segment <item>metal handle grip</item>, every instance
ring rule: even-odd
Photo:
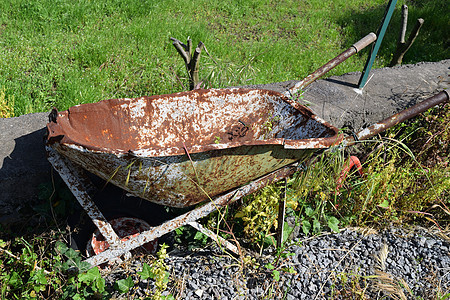
[[[372,32],[370,33],[360,40],[352,45],[356,50],[357,53],[372,43],[377,39],[377,37],[375,33]]]
[[[437,105],[445,102],[449,102],[449,96],[448,92],[444,90],[437,94],[417,104],[387,118],[360,131],[356,135],[357,140],[365,140],[392,127],[421,113]],[[348,136],[343,142],[344,145],[347,146],[353,145],[356,141],[354,136]]]

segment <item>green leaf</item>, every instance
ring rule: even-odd
[[[389,202],[386,198],[384,201],[383,199],[383,202],[379,204],[380,207],[385,208],[389,208]]]
[[[82,273],[78,275],[78,279],[82,282],[88,284],[88,285],[96,280],[96,278],[101,277],[101,276],[99,271],[97,267],[93,268],[84,273]]]
[[[270,263],[269,263],[265,265],[266,268],[270,270],[273,270],[275,267]]]
[[[272,236],[268,235],[265,235],[263,239],[264,243],[264,244],[269,245],[274,245],[276,244],[275,240]]]
[[[314,218],[313,223],[313,232],[315,233],[319,233],[321,230],[321,226],[319,220],[316,218]]]
[[[277,270],[273,270],[272,273],[273,277],[275,281],[279,281],[280,279],[280,272]]]
[[[127,277],[126,279],[122,279],[117,281],[114,285],[114,289],[115,289],[121,293],[126,293],[133,287],[134,283],[131,277]]]
[[[73,297],[73,300],[85,300],[85,298],[80,294],[76,293]]]
[[[330,217],[328,217],[328,225],[330,229],[337,233],[339,233],[340,232],[338,224],[339,224],[339,220],[336,217],[332,216]]]
[[[289,226],[289,223],[288,222],[284,222],[283,231],[283,237],[282,241],[285,242],[288,238],[290,234],[294,231],[294,227]]]
[[[199,231],[197,231],[194,237],[194,239],[203,242],[201,243],[206,243],[207,239],[207,236],[201,232]]]
[[[309,206],[305,208],[305,214],[309,217],[310,217],[314,214],[314,210],[310,207]]]
[[[41,284],[42,285],[46,285],[48,282],[44,272],[42,271],[44,270],[38,270],[33,274],[32,279],[37,285]]]
[[[308,235],[311,229],[311,223],[309,221],[305,220],[303,220],[302,223],[302,230],[305,235]]]
[[[152,271],[151,267],[146,263],[143,264],[142,272],[136,272],[140,275],[141,279],[141,280],[145,280],[149,278],[153,278],[154,274]]]
[[[105,279],[103,279],[97,267],[94,267],[85,272],[78,275],[78,279],[79,281],[84,283],[89,286],[96,292],[102,293],[105,289]]]
[[[166,271],[164,275],[163,282],[165,284],[167,284],[169,282],[169,278],[170,276],[169,272]]]
[[[294,269],[293,267],[288,267],[290,268],[282,268],[282,269],[284,272],[292,274],[296,274],[297,273]]]
[[[20,287],[23,283],[21,278],[19,274],[19,273],[16,272],[14,270],[9,278],[9,279],[8,283],[12,286],[16,288],[16,287]]]
[[[96,278],[95,283],[96,284],[92,287],[95,292],[102,293],[106,290],[105,289],[106,284],[105,279],[100,276],[101,277]]]

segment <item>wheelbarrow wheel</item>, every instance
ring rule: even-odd
[[[164,207],[133,196],[127,195],[125,191],[112,185],[108,185],[98,192],[93,197],[94,202],[108,221],[123,218],[133,218],[140,219],[151,227],[159,225],[170,218]],[[83,253],[87,252],[86,246],[91,239],[97,228],[80,206],[77,211],[69,217],[68,222],[69,226],[75,230],[70,237],[70,247]],[[94,178],[93,182],[97,186],[103,187],[106,182]]]
[[[123,242],[128,240],[139,235],[140,233],[151,229],[151,226],[146,222],[140,219],[136,218],[124,217],[119,218],[108,221],[121,240]],[[111,246],[109,244],[101,234],[97,228],[93,234],[86,247],[86,255],[89,257],[99,254],[107,249]],[[155,240],[151,241],[132,251],[133,255],[140,254],[155,254],[157,249],[158,241],[156,238]]]

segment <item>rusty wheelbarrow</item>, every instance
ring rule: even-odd
[[[48,125],[47,148],[48,158],[109,244],[109,249],[88,259],[89,263],[94,266],[124,254],[129,255],[129,251],[187,224],[192,225],[234,251],[235,247],[211,233],[195,221],[230,203],[271,183],[287,177],[295,172],[297,162],[305,160],[315,151],[339,144],[343,141],[343,137],[336,128],[321,119],[287,95],[267,90],[237,89],[210,89],[131,99],[118,99],[106,100],[93,104],[78,105],[62,112],[52,111]],[[141,233],[125,241],[121,240],[92,200],[89,194],[90,184],[83,173],[84,169],[137,196],[158,204],[174,207],[187,207],[204,202],[205,203],[176,218]],[[375,40],[375,35],[371,33],[299,83],[289,93],[293,94]],[[373,135],[384,126],[377,125],[369,131]]]

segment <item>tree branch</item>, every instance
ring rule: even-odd
[[[189,82],[190,90],[192,90],[198,85],[199,79],[198,73],[200,56],[201,52],[205,45],[200,41],[193,54],[192,53],[192,40],[188,37],[187,45],[183,43],[177,39],[170,37],[173,42],[173,44],[177,51],[182,57],[185,63],[185,66],[189,76]]]
[[[407,26],[408,16],[408,6],[404,4],[403,6],[402,4],[402,31],[401,29],[399,40],[397,45],[406,43],[405,42],[405,38]]]
[[[418,19],[406,42],[405,41],[406,30],[407,26],[408,12],[408,8],[405,4],[402,7],[402,27],[397,45],[396,50],[388,67],[390,67],[401,64],[404,56],[409,49],[412,45],[418,35],[421,27],[425,21],[421,18]]]

